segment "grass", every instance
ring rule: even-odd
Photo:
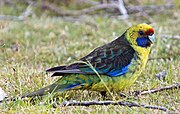
[[[52,78],[45,73],[45,69],[59,65],[72,63],[87,54],[95,48],[111,41],[115,38],[123,33],[130,25],[146,22],[146,20],[137,19],[135,22],[130,16],[128,22],[116,19],[117,18],[91,17],[88,16],[79,22],[66,21],[59,18],[53,18],[46,16],[38,17],[34,16],[24,21],[0,21],[0,87],[10,96],[19,96],[24,93],[29,93],[52,83],[59,77]],[[164,38],[160,37],[161,34],[166,34],[179,35],[180,21],[180,15],[174,11],[180,11],[180,9],[174,9],[162,14],[151,15],[154,22],[153,26],[156,31],[156,41],[152,49],[150,57],[154,57],[167,56],[172,55],[171,59],[167,59],[153,60],[149,61],[146,67],[146,71],[142,73],[141,77],[136,82],[130,89],[129,91],[123,91],[123,93],[127,94],[131,91],[138,90],[144,90],[162,87],[164,86],[173,84],[180,81],[180,58],[178,54],[180,53],[180,39]],[[39,100],[36,100],[34,105],[28,101],[16,100],[18,101],[0,104],[0,113],[76,113],[153,113],[164,113],[161,111],[142,108],[133,108],[117,106],[98,106],[80,107],[76,106],[68,107],[61,107],[54,109],[49,101],[52,99],[51,95],[48,95]],[[180,90],[171,90],[142,96],[136,99],[132,98],[131,101],[143,104],[156,105],[163,106],[177,113],[180,111]],[[101,96],[96,92],[82,91],[68,91],[58,96],[60,101],[65,100],[102,100]],[[165,70],[167,74],[166,79],[160,81],[154,75],[164,70]],[[111,94],[107,98],[112,99]],[[113,95],[118,98],[117,94]]]

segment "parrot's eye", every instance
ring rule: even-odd
[[[154,34],[152,32],[148,35],[152,36]]]
[[[138,35],[144,35],[144,32],[142,31],[137,32],[140,34]]]

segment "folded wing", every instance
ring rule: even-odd
[[[97,48],[96,49],[86,56],[79,60],[83,62],[78,62],[70,65],[68,66],[60,66],[48,69],[47,72],[53,72],[55,73],[51,76],[62,76],[66,74],[97,74],[93,71],[95,70],[100,74],[102,74],[110,76],[119,76],[128,72],[128,69],[131,64],[132,59],[134,58],[134,54],[135,52],[133,49],[124,37],[124,35],[122,35],[122,36],[118,38],[110,43]],[[92,69],[91,65],[92,65],[94,69]]]

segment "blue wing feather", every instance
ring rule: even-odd
[[[116,69],[108,73],[109,76],[119,76],[124,74],[128,72],[129,68],[129,67],[131,64],[130,62],[130,64],[126,66],[119,69]]]

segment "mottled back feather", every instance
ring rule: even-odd
[[[55,73],[51,76],[61,76],[67,74],[95,74],[94,70],[89,66],[91,65],[85,64],[88,63],[90,63],[99,74],[104,74],[110,76],[118,76],[123,74],[127,72],[128,71],[128,67],[130,64],[134,56],[135,51],[133,49],[130,45],[129,43],[124,36],[125,34],[122,35],[122,36],[107,44],[97,48],[91,52],[91,53],[84,57],[80,59],[81,61],[86,62],[86,63],[80,63],[80,62],[72,64],[66,67],[62,66],[55,67],[47,70],[47,72],[53,72]]]

